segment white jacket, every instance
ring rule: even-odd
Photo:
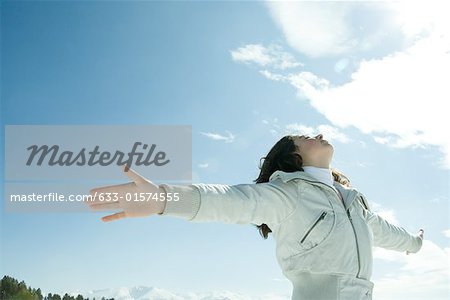
[[[206,222],[210,221],[239,224],[267,224],[272,231],[276,244],[276,256],[283,273],[293,284],[292,300],[349,300],[372,299],[373,284],[370,280],[372,272],[372,247],[376,246],[388,249],[416,253],[422,247],[422,238],[418,235],[412,235],[404,229],[389,223],[378,215],[370,211],[364,196],[355,189],[346,187],[336,182],[333,183],[343,197],[344,203],[334,189],[316,179],[310,174],[300,171],[289,173],[281,171],[275,171],[267,183],[230,185],[214,184],[194,184],[185,186],[161,184],[167,193],[178,193],[179,201],[167,201],[163,215],[180,217],[193,222]]]

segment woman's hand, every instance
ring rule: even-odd
[[[128,217],[146,217],[155,214],[162,213],[165,207],[164,195],[165,193],[163,189],[153,183],[132,170],[124,166],[122,171],[133,181],[125,184],[106,186],[96,188],[89,190],[93,200],[86,202],[92,210],[104,210],[121,209],[122,211],[117,213],[102,217],[102,221],[107,222],[117,220]]]
[[[423,228],[422,230],[421,228],[419,231],[419,236],[423,241],[424,232]],[[406,250],[406,255],[408,255],[412,252],[407,251]]]

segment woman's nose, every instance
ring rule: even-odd
[[[323,135],[322,134],[318,134],[316,137],[316,138],[321,139],[323,138]]]

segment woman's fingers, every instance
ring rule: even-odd
[[[126,217],[126,215],[124,211],[117,213],[103,217],[102,216],[102,221],[107,222],[118,220]]]
[[[129,169],[127,165],[123,165],[125,166],[122,166],[125,173],[130,179],[136,183],[142,183],[147,181],[146,179],[136,172],[130,168]]]
[[[107,222],[115,221],[123,218],[141,216],[147,215],[152,213],[152,209],[142,212],[137,208],[129,205],[132,205],[124,202],[129,194],[137,192],[158,190],[158,187],[133,170],[132,170],[125,165],[121,165],[122,171],[133,181],[123,184],[105,186],[92,189],[89,191],[91,196],[90,199],[86,202],[92,210],[106,210],[123,209],[123,211],[102,217],[102,221]]]
[[[106,200],[111,200],[115,199],[120,196],[119,193],[128,191],[135,187],[135,184],[146,182],[148,181],[136,172],[128,168],[125,164],[124,166],[121,166],[126,175],[133,181],[128,183],[115,185],[105,186],[100,187],[96,188],[90,190],[90,194],[93,198],[89,201],[89,205],[94,204],[98,204],[103,202]]]
[[[424,232],[424,230],[423,229],[419,229],[419,235],[422,239],[423,238]]]

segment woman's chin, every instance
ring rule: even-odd
[[[323,145],[329,147],[333,148],[333,145],[331,144],[326,141],[322,142]]]

